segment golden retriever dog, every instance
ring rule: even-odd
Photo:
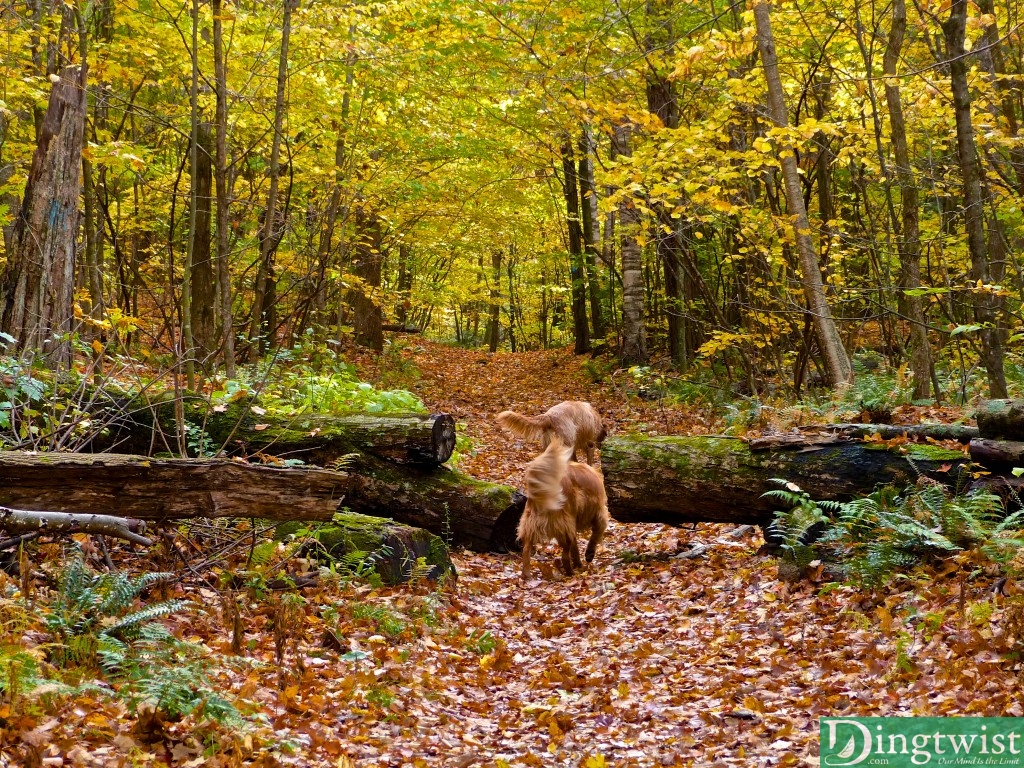
[[[534,547],[554,538],[561,547],[562,570],[569,577],[577,568],[582,569],[576,533],[590,531],[590,537],[586,552],[586,562],[592,562],[597,546],[603,537],[609,521],[607,498],[601,473],[591,466],[570,461],[573,451],[572,446],[563,444],[558,435],[553,435],[544,452],[527,465],[525,476],[527,501],[516,533],[522,544],[522,579],[529,580],[532,554]]]
[[[542,448],[547,448],[553,435],[558,435],[563,445],[572,447],[572,459],[576,461],[579,450],[586,450],[587,464],[594,465],[595,448],[607,437],[607,432],[596,409],[590,403],[577,401],[563,401],[539,416],[525,416],[512,411],[503,411],[496,416],[496,423],[519,438],[540,441]]]

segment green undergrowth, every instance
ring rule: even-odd
[[[796,485],[778,479],[784,487],[764,494],[781,505],[767,533],[790,572],[802,573],[812,562],[827,562],[833,574],[863,588],[878,588],[921,564],[938,561],[968,550],[984,561],[1000,567],[1012,561],[1024,545],[1024,509],[1007,515],[1001,497],[985,492],[962,492],[923,478],[915,487],[900,490],[885,486],[867,496],[847,502],[816,501]]]

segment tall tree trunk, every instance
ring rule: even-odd
[[[896,80],[896,72],[907,23],[905,0],[894,0],[893,20],[883,61],[883,72],[885,76],[885,92],[890,122],[890,130],[897,176],[901,193],[901,222],[896,222],[900,265],[900,294],[902,310],[910,322],[910,362],[914,377],[913,398],[920,399],[927,398],[932,378],[932,364],[925,317],[921,298],[907,293],[920,287],[919,201],[917,184],[911,166],[899,85]],[[936,389],[935,396],[939,398],[940,392]]]
[[[396,309],[396,321],[404,327],[408,321],[408,310],[410,306],[410,296],[413,283],[413,273],[410,266],[411,254],[411,248],[407,243],[403,242],[399,244],[397,287],[398,295],[398,303]]]
[[[45,351],[55,365],[70,364],[71,350],[69,339],[73,315],[75,256],[82,163],[81,155],[86,113],[86,63],[80,65],[66,67],[52,88],[29,173],[22,205],[13,230],[12,245],[0,282],[0,330],[17,340],[15,349]]]
[[[600,226],[593,160],[595,152],[594,139],[589,127],[584,127],[579,144],[580,156],[578,168],[581,208],[581,219],[590,306],[592,339],[604,339],[606,332],[601,302],[601,288],[600,277],[597,267],[600,237]]]
[[[590,343],[587,310],[587,290],[583,252],[583,235],[581,227],[577,175],[571,139],[566,139],[562,147],[563,183],[563,195],[565,199],[568,229],[572,309],[575,340],[574,353],[578,355],[590,351]]]
[[[492,252],[492,283],[490,289],[489,313],[487,329],[488,344],[490,352],[497,352],[500,340],[500,321],[501,295],[500,288],[502,276],[502,252],[499,248]]]
[[[204,369],[209,369],[216,348],[215,305],[217,296],[211,248],[212,178],[212,163],[214,151],[211,123],[204,120],[199,123],[197,129],[197,153],[193,181],[196,188],[195,201],[196,205],[195,228],[192,258],[191,323],[196,354],[203,362]]]
[[[989,259],[987,253],[980,169],[971,114],[971,104],[967,74],[966,52],[964,48],[968,0],[952,0],[949,17],[943,24],[957,132],[957,148],[962,177],[965,227],[971,261],[970,280],[977,285],[990,283],[992,279]],[[973,310],[975,322],[981,325],[982,363],[987,373],[990,398],[1007,398],[1007,388],[1003,364],[1003,349],[1001,336],[998,329],[995,296],[986,289],[977,288],[973,294]]]
[[[352,291],[353,324],[356,343],[379,352],[383,350],[383,314],[380,304],[379,289],[381,285],[382,267],[382,225],[378,216],[364,207],[359,207],[355,214],[356,240],[352,271],[360,280],[359,286]]]
[[[799,257],[803,287],[820,348],[825,360],[827,374],[830,386],[840,386],[852,383],[853,373],[851,364],[834,321],[828,304],[802,192],[794,146],[780,147],[779,156],[782,169],[789,212],[793,221],[794,237]],[[757,29],[757,42],[766,76],[772,121],[784,130],[789,124],[771,24],[769,0],[755,0],[754,11]]]
[[[235,365],[233,311],[229,254],[230,245],[228,185],[227,134],[228,107],[227,98],[227,62],[223,43],[222,0],[212,0],[214,61],[216,101],[215,124],[215,157],[216,213],[216,259],[219,290],[220,332],[222,339],[222,354],[226,375],[230,378],[235,377]]]
[[[189,233],[183,271],[181,295],[181,354],[184,359],[187,385],[190,390],[195,384],[195,346],[193,328],[192,289],[192,276],[197,237],[198,205],[198,135],[199,127],[198,82],[199,78],[198,53],[199,0],[192,0],[191,21],[191,40],[190,119],[189,166],[190,186],[189,209]]]
[[[623,366],[646,365],[649,361],[643,317],[644,293],[641,250],[637,238],[640,225],[640,214],[630,195],[623,195],[618,207],[622,269],[622,345],[620,353],[620,360]],[[627,122],[616,125],[613,140],[613,150],[618,156],[631,157],[631,126]]]
[[[269,189],[260,240],[260,259],[256,278],[250,330],[251,358],[255,352],[262,354],[276,345],[272,336],[274,332],[273,307],[276,296],[276,284],[274,256],[279,239],[278,226],[278,200],[280,176],[280,161],[289,46],[292,13],[298,6],[298,0],[284,0],[281,38],[270,165],[268,170],[269,178]]]

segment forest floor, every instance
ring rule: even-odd
[[[708,524],[686,529],[613,523],[589,571],[566,579],[554,567],[554,548],[542,550],[532,581],[521,583],[518,556],[456,551],[457,583],[438,589],[426,584],[380,589],[350,580],[303,591],[302,616],[292,623],[292,640],[277,657],[270,618],[283,615],[281,598],[243,605],[247,643],[238,663],[211,673],[222,690],[251,702],[268,720],[252,734],[191,722],[141,718],[108,698],[81,695],[55,715],[16,707],[13,698],[0,708],[9,749],[15,730],[39,744],[37,765],[273,765],[447,768],[522,766],[764,766],[817,765],[819,715],[1024,715],[1024,696],[1015,662],[1009,659],[1003,607],[992,589],[995,575],[974,569],[966,556],[901,580],[883,592],[860,591],[848,586],[780,582],[775,559],[759,554],[760,532]],[[492,416],[504,408],[536,413],[563,399],[590,399],[617,430],[707,431],[714,414],[675,410],[631,396],[613,380],[593,384],[582,361],[565,351],[494,355],[422,342],[407,346],[402,368],[429,409],[455,414],[474,446],[460,458],[460,469],[479,477],[515,484],[536,449],[494,428]],[[201,581],[184,586],[184,594],[207,606],[206,613],[179,618],[176,633],[228,654],[231,642],[219,596]],[[387,374],[367,359],[361,369],[370,382]],[[0,742],[0,765],[19,765],[17,756]],[[679,557],[697,542],[709,547],[700,558]]]

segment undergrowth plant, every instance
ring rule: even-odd
[[[939,558],[972,548],[991,562],[1006,564],[1024,545],[1024,509],[1005,517],[1001,499],[994,494],[982,492],[959,494],[940,484],[922,479],[917,486],[901,491],[886,486],[865,497],[844,503],[816,502],[795,485],[765,495],[783,502],[789,508],[777,514],[769,530],[781,539],[783,554],[801,567],[825,554],[830,561],[838,561],[845,573],[853,582],[866,587],[881,586],[897,573],[905,571],[930,558]]]
[[[157,619],[181,611],[190,605],[188,601],[175,599],[138,607],[135,602],[146,589],[174,578],[171,573],[147,573],[132,578],[120,572],[96,574],[86,565],[83,557],[78,553],[60,575],[53,600],[45,612],[45,623],[51,635],[50,657],[58,666],[77,665],[92,666],[98,661],[122,656],[131,642],[142,637],[144,631]]]

